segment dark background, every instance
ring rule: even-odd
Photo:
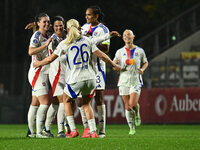
[[[24,30],[25,25],[34,20],[35,15],[45,11],[50,17],[54,17],[56,15],[61,15],[67,20],[73,18],[77,19],[82,26],[85,22],[85,12],[88,6],[92,5],[96,5],[100,6],[105,15],[104,23],[108,27],[110,31],[115,30],[119,31],[122,34],[125,29],[132,29],[136,37],[136,44],[141,38],[165,23],[193,6],[199,2],[198,0],[127,0],[91,0],[84,1],[82,0],[47,0],[49,1],[35,0],[31,1],[25,0],[1,0],[0,3],[0,53],[0,82],[3,86],[4,93],[10,95],[26,95],[30,95],[30,86],[27,80],[27,75],[31,59],[31,58],[28,54],[28,48],[30,39],[32,34],[32,30]],[[122,38],[113,38],[111,41],[111,45],[109,54],[112,59],[116,51],[124,45]]]

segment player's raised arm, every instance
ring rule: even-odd
[[[121,36],[117,31],[113,31],[111,32],[106,34],[98,37],[94,37],[91,39],[93,44],[97,45],[97,48],[100,43],[113,37],[120,37]]]
[[[40,61],[37,61],[33,63],[34,68],[35,67],[39,67],[50,63],[55,60],[55,59],[59,56],[53,53],[51,55]]]
[[[41,46],[36,48],[34,47],[29,47],[29,52],[28,52],[30,56],[34,55],[40,52],[46,48],[47,48],[50,43],[51,42],[53,38],[52,37],[48,39],[45,44]]]
[[[122,70],[121,69],[121,67],[115,63],[103,52],[99,50],[97,50],[94,52],[92,53],[94,54],[100,58],[100,59],[109,64],[113,67],[113,70],[118,71]]]

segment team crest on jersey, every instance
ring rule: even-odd
[[[135,52],[135,56],[138,56],[138,52]]]
[[[42,85],[45,86],[46,86],[46,82],[42,82]]]
[[[126,53],[124,53],[123,56],[126,56]]]
[[[93,34],[95,37],[98,33],[99,32],[94,32]]]

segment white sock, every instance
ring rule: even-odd
[[[72,132],[75,131],[76,127],[75,125],[74,116],[68,116],[66,117],[69,125]]]
[[[41,104],[38,109],[37,114],[36,120],[37,134],[40,134],[42,131],[42,127],[44,123],[46,114],[47,111],[49,106],[47,105]]]
[[[100,132],[105,133],[106,119],[106,111],[105,104],[97,106],[98,116],[99,127],[100,129],[99,128]]]
[[[71,131],[67,120],[65,116],[64,125],[66,133],[67,131]]]
[[[57,119],[58,133],[64,131],[63,126],[64,126],[65,114],[64,103],[59,103],[59,106],[57,114]]]
[[[32,134],[35,132],[35,128],[36,116],[38,108],[38,106],[34,106],[30,105],[28,113],[28,125],[29,129]]]
[[[134,129],[134,123],[133,112],[131,111],[125,110],[125,115],[127,120],[128,126],[129,124],[130,129]]]
[[[82,120],[82,121],[84,128],[89,128],[87,119],[83,108],[81,107],[77,107],[79,108]]]
[[[92,119],[88,120],[88,122],[89,128],[91,133],[97,130],[96,128],[96,124],[95,119]]]
[[[49,131],[54,119],[55,119],[56,112],[58,111],[58,105],[51,104],[48,109],[46,117],[45,126],[46,131]]]

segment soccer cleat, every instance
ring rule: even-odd
[[[57,137],[60,138],[65,138],[66,136],[64,132],[65,131],[62,131],[58,133]]]
[[[36,133],[34,131],[33,135],[29,129],[28,130],[26,137],[29,138],[35,138],[36,137]]]
[[[90,132],[90,137],[93,138],[98,138],[97,132],[95,131],[91,133]]]
[[[71,131],[66,131],[65,135],[68,136],[69,136]]]
[[[76,128],[75,131],[71,131],[70,136],[69,134],[68,138],[74,138],[78,136],[79,134]]]
[[[90,129],[89,128],[85,128],[83,134],[82,133],[82,138],[89,138],[90,136]]]
[[[36,134],[34,133],[35,134],[30,134],[26,136],[29,138],[36,138]]]
[[[140,126],[141,124],[141,119],[139,109],[140,111],[140,105],[138,103],[137,108],[137,112],[135,112],[135,124],[136,126]]]
[[[50,138],[54,137],[54,136],[50,131],[49,129],[49,131],[43,130],[42,133],[42,135],[46,136]]]
[[[40,134],[36,134],[36,138],[50,138],[48,136],[44,135],[41,133]]]
[[[26,135],[26,137],[30,137],[29,136],[31,133],[29,129],[28,130],[28,131]]]
[[[134,129],[130,129],[129,134],[130,135],[135,135],[136,134],[136,130]]]
[[[101,132],[100,131],[98,137],[101,138],[105,138],[106,137],[105,133]]]

